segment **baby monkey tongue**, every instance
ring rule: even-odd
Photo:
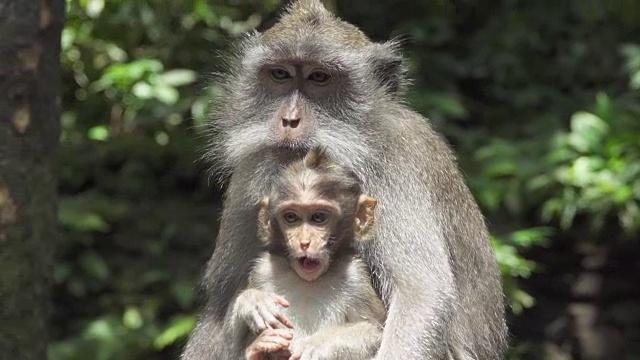
[[[314,271],[318,269],[321,265],[321,261],[318,259],[311,258],[307,256],[303,257],[298,260],[302,268],[307,271]]]

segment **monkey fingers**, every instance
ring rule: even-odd
[[[265,358],[264,354],[275,353],[279,353],[284,350],[288,349],[292,335],[291,331],[287,329],[267,329],[260,334],[248,347],[245,352],[245,356],[247,360],[261,360]]]
[[[271,359],[272,360],[287,360],[290,358],[291,354],[289,348],[286,348],[273,353],[270,353],[269,356]]]
[[[290,303],[283,297],[275,294],[274,299],[277,305],[278,304],[284,306],[282,307],[288,308],[290,305]]]
[[[293,328],[293,324],[286,316],[277,305],[276,307],[276,311],[274,314],[275,318],[280,321],[280,323],[284,325],[287,328]],[[275,295],[274,299],[276,304],[281,306],[285,308],[289,308],[290,304],[284,297],[277,295]]]
[[[258,304],[253,313],[254,320],[259,329],[263,327],[261,330],[268,328],[276,329],[293,328],[293,324],[284,314],[279,306],[274,302],[265,302],[267,303]]]
[[[267,329],[292,328],[294,324],[283,314],[283,309],[290,306],[286,299],[273,293],[263,291],[255,289],[246,289],[238,297],[234,306],[239,319],[248,325],[252,333],[258,334]]]

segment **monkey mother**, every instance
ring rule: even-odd
[[[361,254],[370,268],[374,285],[386,306],[388,314],[377,359],[476,360],[501,359],[505,347],[506,329],[500,278],[483,218],[458,169],[452,152],[424,118],[407,107],[402,100],[405,78],[403,60],[395,43],[373,43],[356,27],[338,19],[326,10],[318,0],[302,0],[293,3],[277,24],[265,32],[252,34],[240,43],[228,73],[220,79],[222,92],[212,105],[212,135],[210,155],[230,178],[216,247],[203,279],[207,302],[182,356],[183,360],[240,359],[243,355],[231,353],[226,322],[230,303],[245,285],[252,261],[259,253],[256,224],[259,201],[264,197],[279,168],[301,157],[309,149],[322,146],[332,160],[356,173],[366,193],[379,199],[379,218],[375,239],[362,247]]]

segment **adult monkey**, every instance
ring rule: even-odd
[[[222,92],[212,106],[212,139],[210,156],[219,162],[230,176],[216,248],[208,264],[203,283],[208,299],[200,319],[183,354],[184,360],[238,359],[243,356],[231,352],[227,322],[229,304],[246,284],[249,269],[259,250],[255,240],[258,205],[281,167],[301,157],[309,148],[324,147],[330,159],[351,170],[361,179],[364,191],[379,200],[379,217],[375,239],[362,247],[362,255],[371,269],[373,281],[385,304],[388,314],[377,359],[479,359],[501,359],[506,337],[502,292],[498,271],[482,216],[462,178],[450,149],[424,118],[405,106],[401,99],[405,83],[403,63],[395,42],[373,43],[357,28],[334,17],[316,0],[301,0],[292,4],[277,24],[265,32],[250,35],[240,45],[229,72],[221,81]]]

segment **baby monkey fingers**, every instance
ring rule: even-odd
[[[245,359],[250,360],[264,360],[268,354],[273,355],[269,357],[269,359],[287,359],[290,354],[288,350],[292,336],[292,331],[289,329],[265,329],[247,348],[245,354]]]
[[[254,289],[247,289],[241,293],[236,301],[235,305],[238,316],[246,323],[254,334],[259,334],[268,329],[282,329],[293,328],[293,324],[284,314],[282,310],[290,306],[289,302],[282,297],[276,294]]]

